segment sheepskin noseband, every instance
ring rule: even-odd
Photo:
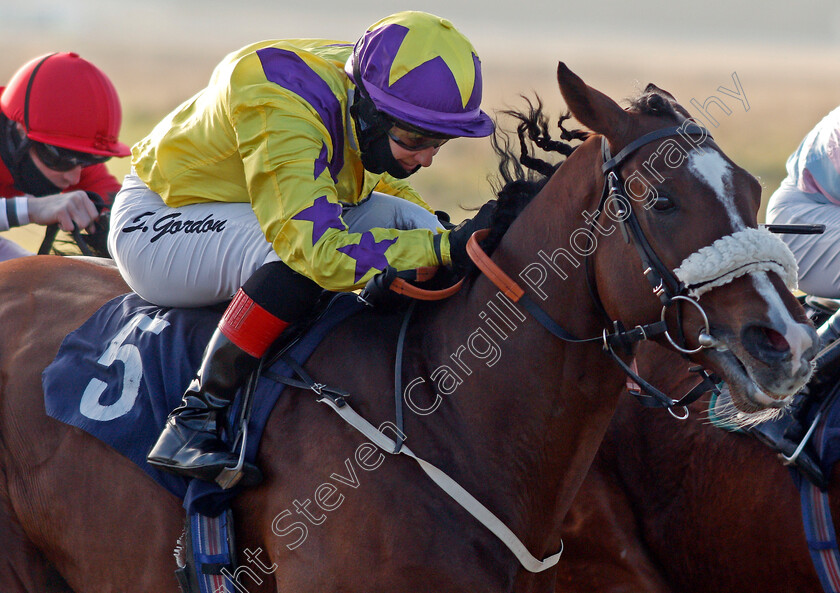
[[[713,244],[700,249],[686,258],[674,272],[678,279],[685,284],[689,295],[696,298],[716,287],[724,285],[743,275],[758,272],[776,272],[789,289],[797,288],[798,268],[794,255],[785,243],[774,234],[764,229],[748,228],[716,240]]]

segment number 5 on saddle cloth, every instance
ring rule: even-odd
[[[54,361],[43,373],[46,413],[53,418],[81,429],[109,445],[130,459],[167,490],[182,499],[189,513],[197,511],[210,516],[218,515],[238,492],[238,487],[223,489],[217,484],[192,480],[157,470],[146,462],[146,455],[156,439],[170,411],[176,407],[200,363],[204,347],[220,317],[220,312],[208,309],[170,309],[151,305],[132,293],[109,301],[84,324],[65,338]],[[302,365],[314,349],[336,324],[365,308],[353,293],[335,297],[309,330],[288,350],[287,355]],[[244,452],[245,459],[255,460],[261,434],[270,412],[285,386],[273,380],[257,381],[247,425],[248,436]],[[273,377],[291,377],[294,371],[281,360],[267,368]],[[243,410],[238,406],[231,411],[231,419],[239,418]],[[238,437],[227,435],[230,445]]]

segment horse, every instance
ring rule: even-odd
[[[723,430],[709,422],[707,397],[689,407],[689,417],[682,422],[667,414],[644,411],[628,396],[621,401],[599,452],[561,527],[567,550],[558,570],[557,593],[612,592],[679,593],[762,591],[767,593],[823,590],[811,559],[804,531],[799,492],[790,473],[772,450],[751,436]],[[639,348],[638,367],[656,385],[679,393],[696,382],[684,359],[651,343]],[[840,514],[840,476],[835,466],[827,489],[832,516]]]
[[[761,188],[754,177],[731,161],[711,138],[702,136],[673,96],[651,85],[626,110],[560,63],[556,72],[560,91],[572,115],[589,130],[574,147],[562,142],[568,156],[537,184],[541,189],[522,203],[499,200],[498,210],[513,218],[502,235],[498,214],[491,264],[498,273],[470,275],[456,294],[443,302],[418,304],[403,337],[406,415],[405,433],[412,450],[456,480],[509,528],[535,558],[543,558],[562,550],[561,522],[584,478],[623,392],[625,366],[643,337],[671,343],[731,383],[733,401],[747,413],[781,406],[808,380],[817,337],[777,269],[731,277],[695,300],[681,288],[669,293],[673,270],[709,245],[755,226]],[[114,268],[45,255],[0,265],[0,549],[0,588],[7,593],[43,591],[176,591],[172,550],[184,527],[180,501],[108,446],[45,415],[40,373],[54,358],[63,337],[83,323],[102,303],[128,290]],[[386,456],[360,447],[368,442],[305,389],[287,389],[271,413],[256,458],[265,476],[261,485],[243,490],[233,502],[239,565],[236,588],[250,592],[433,591],[552,592],[554,569],[532,575],[497,537],[436,486],[405,455]],[[318,347],[304,367],[316,381],[348,390],[354,409],[377,427],[393,419],[395,360],[404,313],[365,311],[344,321]],[[669,161],[651,184],[652,199],[628,198],[654,159]],[[529,308],[510,277],[503,294],[496,284],[505,271],[527,281]]]

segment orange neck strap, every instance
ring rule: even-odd
[[[469,239],[467,243],[466,250],[469,256],[484,275],[488,277],[494,285],[500,289],[504,295],[514,302],[518,302],[520,298],[524,295],[524,290],[512,279],[493,262],[480,246],[478,242],[489,234],[489,229],[482,229],[474,233]]]

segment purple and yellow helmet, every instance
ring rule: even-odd
[[[425,12],[407,11],[389,16],[372,25],[355,45],[353,54],[345,66],[346,72],[370,97],[377,109],[398,121],[429,132],[450,136],[484,137],[492,133],[494,126],[489,116],[480,109],[482,82],[480,61],[471,43],[447,20]],[[360,85],[353,72],[362,78]]]

